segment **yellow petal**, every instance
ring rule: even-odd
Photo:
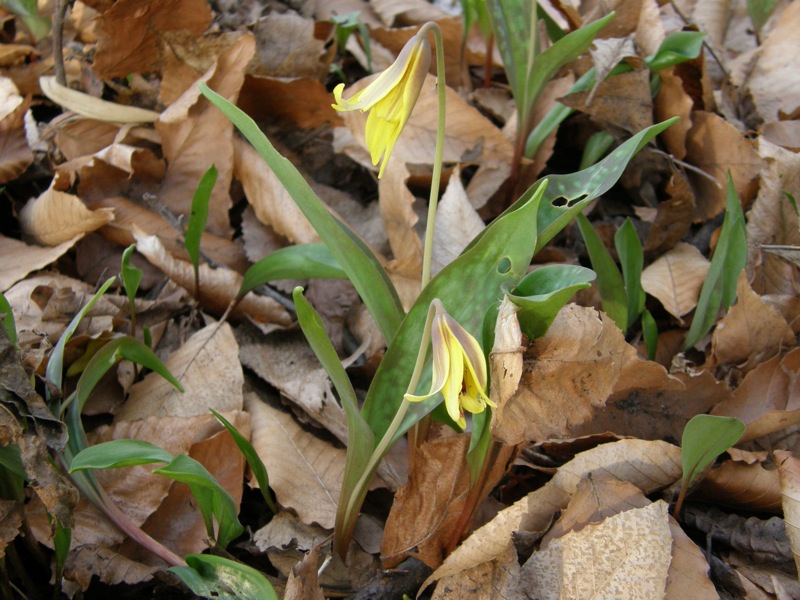
[[[433,359],[432,368],[432,381],[430,390],[427,394],[419,396],[410,394],[404,396],[409,402],[417,402],[426,400],[442,390],[448,377],[450,363],[448,350],[445,340],[443,329],[444,326],[441,318],[437,315],[434,319],[432,326],[431,339]]]

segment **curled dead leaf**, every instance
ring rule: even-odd
[[[113,210],[103,208],[93,211],[87,208],[77,196],[59,191],[51,187],[37,198],[29,201],[22,210],[19,217],[20,226],[24,235],[39,244],[47,246],[57,246],[76,237],[98,229],[114,220]]]

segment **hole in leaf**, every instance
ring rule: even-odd
[[[499,261],[497,269],[498,273],[503,274],[508,273],[511,269],[511,262],[509,258],[505,257]]]

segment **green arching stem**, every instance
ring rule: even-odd
[[[425,287],[431,279],[431,269],[432,249],[436,214],[441,177],[445,136],[446,98],[446,91],[444,51],[441,31],[437,24],[429,22],[422,26],[418,33],[420,37],[427,35],[428,31],[432,31],[434,36],[437,64],[438,113],[437,132],[431,185],[425,238],[424,243],[421,288]]]
[[[356,500],[360,496],[360,492],[368,483],[378,464],[388,450],[396,433],[401,425],[409,407],[410,403],[404,396],[403,400],[398,410],[383,436],[373,451],[363,472],[353,489],[353,493],[349,496],[344,522],[348,522],[350,515],[355,508]],[[415,365],[413,372],[408,385],[406,394],[414,394],[423,372],[427,356],[427,351],[431,336],[432,321],[436,312],[435,299],[429,308]]]

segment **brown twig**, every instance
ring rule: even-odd
[[[52,24],[52,39],[53,47],[54,67],[56,82],[65,87],[67,84],[63,50],[63,29],[67,11],[70,0],[56,0],[56,4]]]

